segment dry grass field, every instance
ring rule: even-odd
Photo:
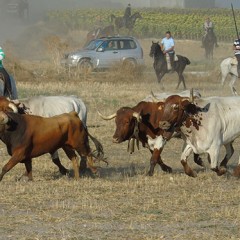
[[[15,75],[19,92],[19,97],[38,95],[77,95],[83,99],[88,108],[88,119],[89,131],[102,142],[110,166],[101,163],[98,176],[94,178],[86,176],[77,181],[70,177],[62,177],[47,155],[38,158],[33,161],[33,182],[16,181],[16,177],[20,176],[25,169],[23,164],[19,164],[6,174],[0,185],[0,240],[13,239],[26,240],[65,239],[69,240],[90,239],[108,239],[151,240],[161,239],[170,240],[174,239],[181,240],[207,239],[212,240],[240,239],[240,181],[231,176],[232,168],[237,165],[240,143],[238,139],[234,144],[236,152],[229,163],[229,171],[226,175],[219,177],[209,169],[207,158],[203,156],[208,170],[202,169],[193,163],[192,155],[189,160],[190,165],[198,172],[198,178],[190,178],[184,174],[180,161],[182,141],[174,139],[167,144],[162,155],[165,162],[173,168],[173,174],[163,173],[157,165],[153,178],[145,175],[149,167],[150,152],[146,149],[142,148],[131,155],[127,151],[127,143],[119,144],[112,144],[112,138],[115,128],[114,121],[105,122],[97,114],[97,109],[106,114],[111,114],[123,106],[134,106],[152,91],[162,92],[151,67],[152,61],[148,55],[152,39],[140,39],[144,52],[147,67],[142,76],[133,76],[115,69],[109,72],[97,73],[86,75],[76,75],[72,72],[68,74],[56,71],[55,67],[47,53],[41,53],[41,58],[36,58],[40,55],[34,52],[34,46],[43,44],[40,37],[38,42],[27,42],[27,46],[32,46],[32,53],[28,52],[26,59],[22,53],[21,58],[16,57],[14,66],[9,63],[8,67]],[[205,96],[217,95],[226,96],[231,94],[229,86],[221,87],[218,80],[219,62],[224,58],[232,55],[231,44],[221,43],[219,48],[215,52],[214,61],[204,61],[203,51],[200,47],[200,42],[184,41],[177,41],[177,52],[188,57],[193,63],[185,70],[189,72],[201,71],[208,72],[207,76],[185,73],[187,88],[196,88]],[[175,92],[177,77],[174,73],[164,77],[165,88],[169,92]],[[1,143],[1,167],[10,159],[6,152],[5,146]],[[61,151],[62,163],[71,170],[72,164]],[[71,37],[77,37],[82,34],[72,33]],[[240,86],[238,82],[235,86],[240,93]]]

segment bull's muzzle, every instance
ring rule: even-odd
[[[160,128],[164,130],[168,130],[171,126],[171,124],[167,121],[160,121],[159,124],[159,128]]]
[[[114,142],[112,143],[121,143],[122,142],[121,138],[117,137],[113,137],[112,141]]]
[[[8,116],[3,112],[0,112],[0,125],[3,125],[7,123],[9,119],[8,120]]]

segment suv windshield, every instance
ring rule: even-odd
[[[90,41],[86,47],[83,49],[88,50],[93,50],[100,46],[103,42],[103,40],[101,40],[97,39],[99,40],[94,40]]]

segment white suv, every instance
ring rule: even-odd
[[[104,69],[109,68],[118,64],[131,64],[134,66],[140,65],[144,65],[143,52],[142,48],[137,40],[133,37],[105,37],[101,38],[92,40],[82,49],[65,55],[65,59],[62,60],[62,64],[69,67],[78,67],[82,68],[82,67],[86,68],[87,67],[93,69]]]

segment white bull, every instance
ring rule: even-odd
[[[186,146],[181,155],[181,162],[187,175],[196,176],[195,172],[187,165],[187,160],[191,152],[197,154],[208,153],[211,161],[211,169],[217,172],[218,175],[223,175],[226,171],[226,164],[234,152],[232,144],[235,139],[240,136],[240,97],[214,97],[202,99],[196,99],[193,104],[185,98],[175,95],[173,95],[166,99],[163,108],[162,122],[161,120],[158,126],[166,130],[177,127],[180,128],[181,132],[186,138]],[[226,149],[226,155],[219,167],[219,159],[220,147],[223,145]],[[238,167],[234,172],[234,175],[239,176],[240,174],[240,159]]]

